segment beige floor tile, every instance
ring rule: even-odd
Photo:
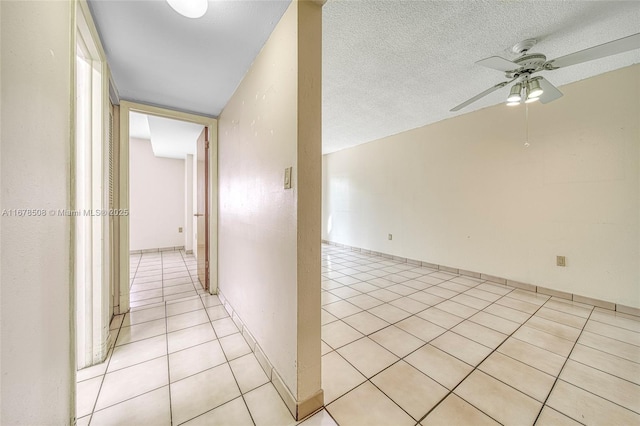
[[[635,316],[600,308],[595,308],[589,319],[600,322],[640,333],[640,317]]]
[[[609,354],[600,350],[579,344],[577,344],[569,357],[573,360],[634,383],[640,386],[640,364]]]
[[[550,299],[550,296],[526,290],[521,289],[517,289],[509,293],[509,297],[520,300],[540,306],[544,304],[548,300]]]
[[[638,332],[596,321],[589,320],[584,329],[587,331],[598,334],[633,345],[640,346],[640,332]]]
[[[585,318],[589,317],[593,308],[586,305],[561,299],[552,298],[546,302],[544,306],[551,309],[557,310],[561,312],[567,313]]]
[[[403,297],[390,302],[389,304],[404,310],[413,314],[420,312],[428,308],[429,306],[411,298],[407,297]]]
[[[354,315],[344,318],[343,321],[348,324],[352,327],[365,335],[368,335],[377,331],[385,327],[389,326],[389,323],[367,312],[363,311]]]
[[[450,313],[441,310],[436,307],[431,307],[417,314],[417,316],[441,327],[448,329],[463,321],[464,319]]]
[[[204,294],[200,296],[200,298],[204,306],[207,307],[211,307],[215,306],[220,305],[222,304],[218,296],[217,295],[205,294]]]
[[[483,282],[476,287],[477,289],[489,292],[500,295],[505,295],[509,293],[515,289],[502,285],[495,284],[488,282]]]
[[[327,410],[340,426],[412,426],[416,422],[405,412],[373,385],[369,382],[366,382],[327,406]]]
[[[229,363],[233,372],[239,387],[242,393],[246,393],[270,381],[253,353],[251,353],[235,359]]]
[[[357,369],[366,377],[369,378],[386,368],[398,360],[399,358],[369,338],[365,337],[338,349],[337,352]]]
[[[446,331],[446,329],[416,316],[412,316],[397,323],[396,326],[410,333],[425,342],[429,342]]]
[[[513,293],[509,293],[509,295],[503,297],[494,303],[500,305],[521,311],[530,315],[534,314],[538,310],[540,306],[536,304],[531,303],[510,297],[509,296]]]
[[[165,308],[164,304],[160,306],[152,308],[136,310],[126,313],[122,325],[124,327],[132,325],[140,324],[144,322],[156,320],[163,318],[165,318]]]
[[[163,288],[155,288],[155,289],[140,291],[130,293],[130,302],[140,302],[146,300],[160,298],[163,296]],[[135,285],[131,287],[136,287]]]
[[[472,288],[463,293],[466,295],[478,298],[486,301],[491,303],[499,299],[502,295],[487,291],[477,288]]]
[[[494,349],[500,345],[507,337],[507,335],[494,330],[471,321],[466,321],[462,322],[451,329],[454,332],[492,349]]]
[[[469,286],[461,284],[451,281],[447,281],[438,285],[438,287],[447,289],[453,291],[457,293],[461,293],[465,292],[469,290]]]
[[[513,337],[554,353],[564,357],[568,356],[574,344],[574,342],[564,339],[525,325],[517,330],[513,335]]]
[[[439,278],[428,275],[426,275],[419,277],[415,278],[416,280],[433,285],[437,285],[443,282],[444,280]]]
[[[322,356],[322,387],[324,391],[324,401],[326,405],[364,382],[366,378],[335,351]]]
[[[416,420],[420,419],[438,403],[442,399],[447,395],[448,390],[407,363],[401,360],[372,378],[371,381],[390,398]]]
[[[344,286],[336,289],[331,290],[330,292],[341,299],[345,299],[360,295],[362,294],[361,292],[352,288],[348,286]]]
[[[299,424],[302,426],[338,426],[333,419],[326,410],[327,409],[323,409],[308,418]]]
[[[321,341],[321,354],[322,356],[332,351],[333,349],[323,341]]]
[[[456,296],[456,295],[460,293],[441,287],[441,284],[434,286],[428,288],[424,290],[424,292],[437,296],[444,299],[449,299]]]
[[[633,345],[614,339],[587,331],[584,331],[578,340],[578,343],[600,350],[637,363],[640,363],[640,347]]]
[[[239,331],[237,327],[231,318],[227,317],[228,318],[217,319],[219,320],[210,321],[213,327],[216,335],[219,338],[227,336],[231,334],[238,333]]]
[[[167,340],[169,353],[171,353],[209,341],[215,340],[216,336],[212,329],[211,325],[208,323],[184,329],[167,334]]]
[[[130,301],[130,307],[132,311],[137,310],[145,309],[149,309],[155,307],[160,307],[164,308],[165,303],[162,297],[153,298],[137,301]]]
[[[104,362],[83,369],[76,372],[76,382],[78,383],[85,380],[104,375],[106,371],[111,354],[110,350]]]
[[[640,423],[640,415],[589,392],[568,383],[562,380],[558,380],[551,393],[547,402],[548,406],[584,424],[601,425],[636,425]]]
[[[409,280],[402,283],[403,285],[411,288],[417,291],[421,291],[433,286],[434,285],[430,284],[414,279]]]
[[[166,321],[164,317],[160,319],[139,324],[121,328],[116,341],[116,346],[138,341],[152,337],[166,334]]]
[[[469,365],[433,346],[429,344],[422,347],[405,358],[405,361],[449,389],[455,388],[474,368]]]
[[[565,358],[554,353],[517,339],[509,338],[496,350],[502,353],[551,375],[556,376],[560,371],[565,361]]]
[[[466,293],[460,294],[451,299],[453,301],[478,310],[481,310],[493,303],[476,297],[471,296]]]
[[[209,319],[204,309],[198,310],[176,315],[167,318],[167,326],[168,332],[171,332],[191,327],[209,322]]]
[[[540,317],[562,324],[579,329],[582,329],[588,319],[578,316],[548,308],[544,306],[536,312],[536,316]]]
[[[322,306],[340,301],[342,300],[342,298],[328,291],[322,291],[321,296],[321,302]],[[345,288],[343,287],[339,287],[336,289]]]
[[[100,388],[102,384],[103,378],[101,375],[84,381],[78,382],[76,386],[76,417],[83,417],[92,413],[95,404],[97,399]]]
[[[343,318],[357,313],[363,311],[360,308],[346,301],[340,301],[328,304],[323,307],[326,311],[339,318]]]
[[[579,423],[569,417],[566,416],[547,406],[544,406],[535,424],[538,426],[578,426],[582,423]]]
[[[226,362],[226,358],[218,341],[211,341],[169,354],[169,369],[170,381],[174,382],[189,376],[206,370]]]
[[[241,395],[237,386],[229,365],[225,363],[221,365],[178,381],[171,384],[171,400],[172,420],[173,424],[179,424],[200,415],[233,399]]]
[[[412,299],[413,299],[430,306],[436,305],[444,301],[445,299],[441,297],[432,294],[425,291],[420,291],[407,296]]]
[[[494,303],[483,310],[483,311],[497,316],[517,323],[522,325],[530,316],[530,314],[505,306]]]
[[[323,309],[321,309],[321,324],[324,325],[338,320],[338,318]]]
[[[363,334],[354,329],[342,321],[336,321],[323,326],[321,329],[322,340],[330,346],[335,349],[345,345],[363,337]]]
[[[360,282],[362,283],[357,283],[350,286],[350,287],[355,289],[363,293],[368,293],[372,291],[374,291],[378,289],[379,288],[371,284],[364,282]],[[361,308],[365,309],[364,307]]]
[[[251,352],[251,349],[244,338],[241,333],[237,333],[218,339],[226,356],[229,361],[230,361],[239,357],[247,354]]]
[[[368,312],[373,314],[390,323],[395,323],[410,316],[411,314],[401,309],[391,305],[387,303],[377,306],[368,310]]]
[[[525,324],[526,326],[531,327],[570,341],[575,342],[580,334],[580,330],[570,326],[559,323],[534,315]]]
[[[475,366],[481,362],[492,350],[489,348],[464,337],[449,331],[440,336],[432,341],[431,344],[436,347],[473,366]]]
[[[119,346],[114,349],[107,371],[110,372],[159,357],[163,356],[167,354],[167,344],[166,335],[163,335]]]
[[[245,400],[256,426],[274,426],[272,425],[285,426],[294,425],[297,423],[289,411],[272,384],[268,383],[244,395]]]
[[[185,425],[192,426],[206,426],[210,425],[229,426],[245,426],[254,424],[242,397],[238,397],[183,424]]]
[[[166,307],[167,316],[171,316],[198,310],[203,309],[203,304],[199,297],[192,299],[180,302],[167,304]]]
[[[207,314],[211,322],[218,320],[226,318],[230,317],[229,316],[229,315],[225,308],[221,305],[206,308]]]
[[[396,284],[385,288],[388,290],[401,295],[406,296],[414,293],[419,291],[411,287],[406,286],[403,284]]]
[[[454,394],[450,394],[447,398],[438,405],[420,424],[423,426],[497,426],[500,424],[473,406]]]
[[[376,306],[383,304],[384,302],[371,296],[367,294],[362,294],[357,296],[349,298],[347,301],[352,304],[357,306],[362,309],[369,309]]]
[[[79,418],[76,419],[76,423],[75,426],[89,426],[90,418],[91,420],[91,415],[89,415]]]
[[[486,374],[476,369],[472,374],[463,381],[455,390],[456,394],[504,425],[514,425],[533,424],[542,406],[539,402]]]
[[[94,413],[91,421],[91,425],[155,425],[159,426],[166,425],[171,425],[171,420],[169,396],[169,390],[168,385],[146,393]]]
[[[469,320],[504,334],[509,335],[515,331],[521,324],[502,318],[484,311],[481,311],[469,318]]]
[[[547,374],[526,364],[518,361],[499,352],[493,352],[478,368],[478,369],[507,384],[541,402],[545,401],[555,381],[555,377]]]
[[[397,327],[392,325],[377,332],[369,336],[371,339],[399,357],[404,357],[424,344],[424,342],[416,337]]]
[[[468,318],[478,312],[478,310],[474,308],[449,300],[447,300],[435,306],[439,309],[462,318]]]
[[[372,291],[368,293],[368,295],[387,303],[402,297],[401,295],[387,290],[383,288],[379,288],[378,290]]]
[[[165,356],[126,368],[106,374],[98,398],[96,405],[96,411],[129,399],[155,389],[168,385],[168,366],[167,357]]]
[[[640,413],[640,386],[577,362],[572,360],[568,360],[559,377],[561,379],[565,381],[635,412]]]

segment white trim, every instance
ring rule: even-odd
[[[86,216],[82,215],[72,217],[75,227],[75,240],[74,261],[76,268],[74,283],[76,294],[76,368],[83,368],[103,361],[106,357],[108,349],[110,312],[109,303],[109,255],[108,244],[109,222],[106,216]],[[87,4],[85,0],[77,0],[75,12],[75,45],[81,48],[84,61],[89,65],[89,110],[86,115],[88,143],[80,147],[77,142],[77,132],[75,137],[74,168],[72,172],[75,181],[87,185],[81,193],[74,189],[74,208],[76,213],[88,209],[93,211],[104,210],[108,203],[108,195],[105,190],[106,166],[108,147],[107,129],[109,113],[108,95],[109,73],[105,55]],[[77,84],[78,73],[74,72],[74,91]],[[73,119],[77,126],[77,106],[74,101],[76,112]]]

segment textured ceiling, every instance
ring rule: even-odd
[[[448,112],[451,108],[503,80],[502,73],[475,65],[478,60],[496,55],[512,60],[511,45],[528,38],[539,39],[532,52],[544,53],[550,59],[639,32],[640,1],[471,1],[329,0],[323,8],[323,152],[328,153],[418,127],[502,102],[509,89],[503,88],[457,113]],[[112,70],[114,79],[122,98],[216,117],[224,107],[288,5],[289,1],[235,1],[209,0],[209,9],[204,18],[193,20],[179,16],[162,0],[89,0]],[[640,62],[640,50],[541,74],[558,86],[608,71]]]
[[[336,1],[329,0],[323,11],[323,152],[328,153],[452,117],[504,101],[509,89],[504,88],[457,113],[450,113],[450,109],[504,79],[504,74],[473,64],[478,60],[496,55],[510,59],[516,57],[510,51],[511,46],[527,38],[537,38],[539,43],[530,51],[544,54],[550,59],[637,33],[640,29],[640,2],[593,1]],[[540,74],[555,84],[560,85],[640,62],[640,50]]]

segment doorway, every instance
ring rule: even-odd
[[[171,249],[186,255],[193,253],[208,271],[203,271],[202,278],[197,280],[211,295],[217,292],[217,123],[215,119],[130,102],[122,101],[120,105],[120,192],[119,197],[120,209],[129,211],[132,216],[123,216],[120,223],[119,236],[120,257],[119,262],[119,276],[122,282],[132,283],[130,252],[141,253],[165,252],[165,258]],[[183,200],[179,203],[182,209],[182,224],[175,222],[167,228],[167,240],[156,239],[154,243],[149,242],[149,238],[140,237],[133,227],[140,226],[141,221],[149,220],[148,212],[141,217],[136,213],[140,192],[135,186],[137,177],[132,174],[132,148],[140,141],[130,136],[140,115],[148,117],[152,140],[155,127],[159,133],[171,120],[192,126],[199,126],[199,136],[204,135],[203,142],[208,142],[208,149],[202,149],[199,162],[195,143],[191,153],[183,153],[182,161],[184,165],[182,170]],[[189,196],[192,187],[197,189],[197,179],[190,183],[186,177],[197,170],[200,160],[203,166],[203,175],[206,180],[202,182],[202,195],[193,195],[192,200],[202,200],[202,212],[196,204],[191,205]],[[138,304],[137,296],[132,296],[130,285],[120,287],[120,312],[126,312],[130,307]],[[153,148],[149,145],[146,150],[155,152],[170,149],[166,147]],[[200,217],[204,230],[197,231],[197,221]],[[198,245],[202,245],[206,250],[198,255]]]

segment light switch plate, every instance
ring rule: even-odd
[[[284,189],[290,189],[292,186],[291,181],[292,171],[292,167],[289,167],[285,169],[284,180]]]

